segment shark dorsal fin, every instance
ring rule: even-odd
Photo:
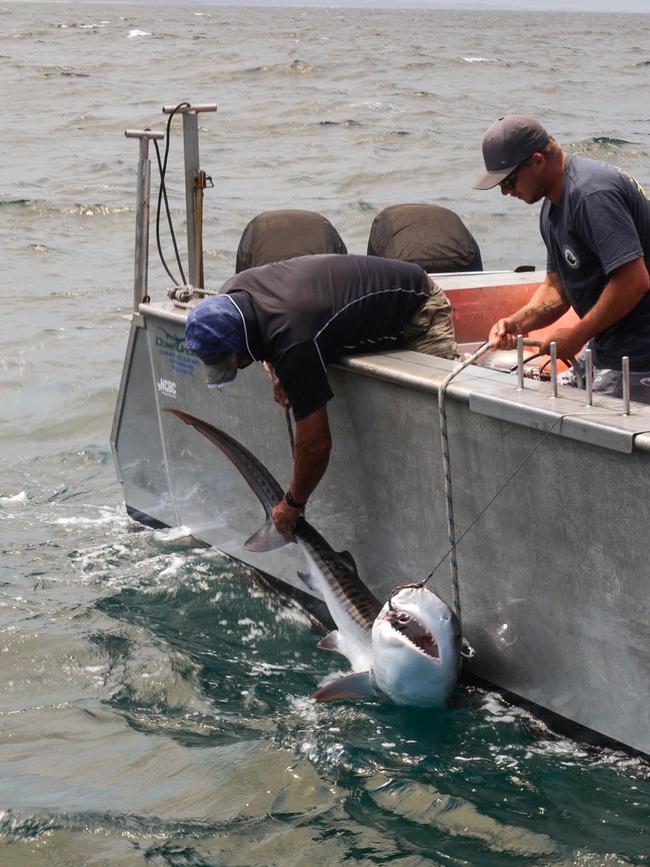
[[[351,571],[353,573],[358,576],[358,570],[354,559],[352,554],[347,550],[341,551],[336,553],[339,558]]]

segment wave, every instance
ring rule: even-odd
[[[126,205],[122,206],[114,206],[103,203],[78,203],[63,204],[45,199],[23,198],[0,198],[0,207],[22,209],[40,216],[48,214],[67,215],[85,217],[105,216],[118,215],[135,212],[135,207]]]
[[[169,822],[160,818],[114,811],[102,812],[68,812],[56,813],[47,811],[22,813],[11,810],[0,811],[0,833],[14,839],[34,839],[44,834],[57,830],[88,831],[92,829],[99,831],[104,828],[109,828],[122,833],[144,834],[148,836],[159,836],[163,834],[170,834],[193,838],[225,832],[230,828],[243,824],[248,824],[251,820],[235,820],[222,822],[191,820]]]
[[[571,153],[588,156],[595,159],[608,154],[620,152],[624,149],[632,147],[634,143],[628,140],[618,138],[611,136],[596,136],[568,143],[565,148]]]

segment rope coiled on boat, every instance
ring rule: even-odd
[[[167,290],[167,294],[175,306],[183,309],[187,309],[192,306],[198,301],[202,300],[204,297],[219,294],[215,291],[196,287],[187,284],[180,286],[174,286]]]

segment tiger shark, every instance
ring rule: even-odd
[[[299,517],[293,534],[306,559],[307,571],[297,573],[309,589],[323,598],[337,627],[318,643],[319,648],[340,653],[349,660],[353,673],[329,682],[311,696],[319,701],[373,698],[401,705],[436,708],[446,704],[457,682],[461,660],[461,635],[458,617],[442,599],[421,584],[406,584],[394,591],[383,606],[362,581],[351,553],[335,551],[304,517]],[[214,444],[235,466],[259,500],[266,515],[266,523],[244,543],[248,550],[259,552],[273,550],[289,543],[276,529],[272,519],[272,507],[283,498],[283,490],[267,468],[235,438],[210,424],[182,411],[169,408],[170,412],[195,429]]]

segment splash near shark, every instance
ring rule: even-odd
[[[441,598],[420,584],[406,584],[394,591],[383,606],[362,581],[350,552],[336,552],[305,518],[300,517],[294,529],[295,539],[306,559],[307,570],[298,574],[308,589],[323,598],[337,627],[318,643],[319,648],[346,656],[354,673],[334,680],[316,691],[312,697],[319,701],[351,700],[360,698],[375,699],[399,705],[427,708],[445,706],[457,683],[461,661],[461,635],[458,617]],[[265,466],[239,442],[223,431],[183,411],[166,409],[211,441],[232,462],[261,503],[267,520],[245,543],[246,549],[257,552],[269,551],[291,543],[276,531],[271,517],[273,506],[283,497],[283,490]]]

